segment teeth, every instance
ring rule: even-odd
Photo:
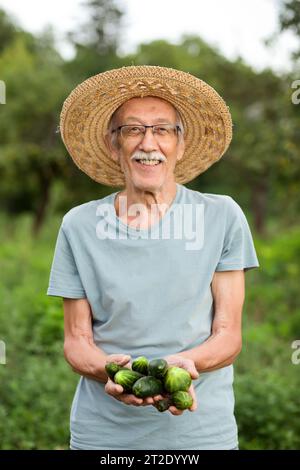
[[[147,165],[153,166],[159,164],[160,161],[158,160],[140,160],[140,163]]]

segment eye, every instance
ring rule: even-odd
[[[137,126],[130,126],[125,128],[127,134],[130,135],[134,136],[135,135],[139,135],[141,132],[141,127]]]
[[[168,128],[164,126],[156,126],[154,129],[156,130],[154,131],[160,135],[167,135],[169,132],[169,128]]]

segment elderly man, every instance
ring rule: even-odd
[[[71,411],[71,449],[233,449],[238,447],[237,427],[234,415],[233,364],[241,349],[241,321],[244,298],[244,271],[259,266],[250,230],[242,209],[230,196],[204,193],[188,189],[183,185],[204,171],[224,154],[231,140],[231,120],[229,110],[217,92],[201,80],[187,73],[155,66],[132,66],[110,71],[91,77],[77,87],[65,101],[61,115],[61,131],[63,140],[74,162],[92,178],[102,184],[122,187],[120,191],[75,207],[64,216],[58,235],[47,294],[63,297],[65,321],[65,340],[64,349],[66,360],[80,376]],[[166,413],[159,413],[154,405],[162,396],[138,398],[110,380],[105,371],[106,362],[113,361],[125,367],[141,354],[150,359],[164,357],[168,363],[187,369],[194,380],[190,390],[194,404],[184,412],[171,405]]]

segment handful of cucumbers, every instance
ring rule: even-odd
[[[162,359],[154,359],[149,362],[146,357],[140,356],[132,362],[132,369],[126,368],[112,362],[106,364],[105,368],[108,375],[114,382],[122,386],[125,393],[131,393],[140,398],[150,397],[163,394],[164,398],[155,403],[155,407],[161,412],[166,411],[173,404],[177,409],[184,410],[190,408],[193,403],[193,399],[188,390],[192,382],[189,372],[182,368],[174,366],[169,366],[166,360]]]

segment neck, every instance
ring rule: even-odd
[[[125,223],[135,227],[146,228],[153,224],[157,223],[159,219],[163,217],[165,213],[171,205],[176,195],[177,187],[175,181],[172,181],[160,188],[150,189],[141,189],[131,185],[127,185],[125,189],[119,193],[115,199],[115,208],[117,216]]]

